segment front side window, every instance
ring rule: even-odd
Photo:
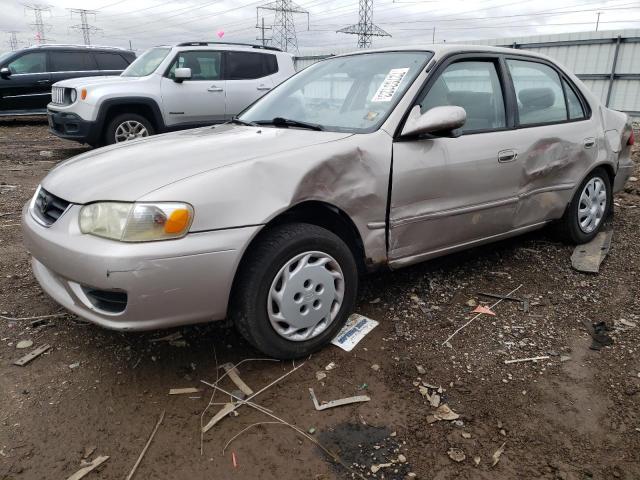
[[[560,78],[557,72],[547,65],[535,62],[509,59],[507,63],[513,82],[517,98],[519,122],[523,126],[567,121],[567,113],[563,91]]]
[[[155,71],[171,50],[171,48],[152,48],[139,57],[133,62],[129,66],[121,75],[125,77],[141,77],[150,75]]]
[[[401,51],[359,54],[328,59],[312,65],[286,81],[258,101],[242,114],[240,119],[244,121],[264,123],[279,117],[295,121],[315,124],[325,130],[357,133],[374,131],[381,125],[432,56],[432,52],[413,52]]]
[[[84,52],[75,52],[55,51],[50,53],[51,67],[51,72],[64,72],[85,71],[96,70],[97,68],[96,64],[91,54]]]
[[[191,81],[206,80],[219,80],[221,77],[221,52],[217,51],[186,51],[178,54],[171,66],[167,75],[171,79],[175,78],[175,68],[191,68]]]
[[[277,61],[275,55],[251,52],[228,51],[226,54],[226,79],[232,80],[251,79],[255,79],[270,75],[277,71]]]
[[[95,55],[98,65],[99,70],[123,70],[127,68],[128,62],[120,55],[116,53],[96,52]]]
[[[422,98],[418,99],[422,114],[435,106],[459,106],[465,109],[467,118],[461,132],[483,131],[499,129],[506,127],[504,98],[495,64],[491,61],[459,61],[448,66]]]
[[[34,52],[32,53],[28,53],[9,63],[8,67],[12,74],[19,74],[42,73],[46,72],[46,52]]]

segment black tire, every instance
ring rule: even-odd
[[[155,130],[151,122],[145,117],[141,115],[132,113],[123,113],[115,116],[109,121],[104,136],[104,145],[111,145],[116,143],[115,134],[119,125],[127,121],[134,121],[142,124],[147,131],[149,136],[154,134]]]
[[[603,168],[598,167],[588,174],[576,191],[572,199],[558,225],[558,231],[562,239],[568,243],[581,244],[591,241],[598,233],[602,228],[608,216],[611,214],[613,202],[611,184],[609,176]],[[578,210],[580,201],[580,197],[585,187],[592,179],[597,177],[601,179],[606,188],[606,201],[605,214],[597,227],[592,232],[586,233],[581,229],[578,220]]]
[[[243,337],[256,348],[267,355],[281,359],[290,359],[304,357],[318,350],[334,338],[355,308],[358,286],[358,270],[353,253],[341,238],[326,229],[311,224],[293,223],[274,227],[265,232],[250,249],[243,260],[235,283],[230,303],[229,317]],[[267,300],[272,283],[282,267],[297,255],[309,251],[318,251],[328,254],[336,260],[342,270],[345,288],[342,305],[333,321],[317,336],[309,340],[297,341],[288,340],[276,332],[270,323],[267,307]]]

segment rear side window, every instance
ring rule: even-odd
[[[9,70],[14,74],[43,73],[47,71],[46,66],[46,52],[34,52],[32,53],[28,53],[11,62],[8,66]]]
[[[226,79],[232,80],[255,79],[267,76],[277,72],[278,69],[276,56],[272,54],[266,54],[254,52],[242,52],[230,51],[226,53]]]
[[[506,60],[514,84],[517,100],[520,125],[532,125],[567,121],[567,113],[561,80],[557,72],[547,65],[541,63],[517,60]]]
[[[570,120],[576,120],[585,119],[586,117],[582,104],[573,88],[563,79],[563,85],[567,100],[567,104],[569,112],[569,116]]]
[[[96,70],[97,68],[96,64],[91,54],[87,52],[61,52],[55,51],[49,53],[51,62],[51,71],[54,72],[79,71],[85,71]]]
[[[116,53],[106,53],[98,52],[94,54],[97,61],[98,67],[101,70],[124,70],[128,66],[128,62],[120,55]]]
[[[175,68],[191,68],[191,81],[204,80],[219,80],[221,77],[221,52],[217,51],[186,51],[178,54],[171,66],[167,75],[171,79],[175,78]]]
[[[503,94],[495,64],[490,61],[461,61],[449,65],[436,80],[432,85],[427,94],[419,102],[423,113],[436,106],[446,106],[450,105],[459,106],[465,109],[467,117],[465,124],[462,128],[463,132],[495,130],[506,126]]]

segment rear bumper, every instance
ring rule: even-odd
[[[49,130],[52,134],[65,139],[77,141],[82,143],[95,144],[99,141],[101,131],[97,122],[87,121],[83,119],[74,113],[58,112],[48,108],[47,115],[49,126]]]
[[[112,241],[80,233],[77,218],[81,206],[73,205],[51,227],[44,227],[34,220],[27,205],[23,210],[22,221],[25,245],[32,255],[33,272],[44,291],[60,304],[80,317],[104,327],[119,330],[148,330],[216,320],[225,318],[233,280],[242,252],[259,227],[251,227],[189,234],[182,239],[142,243],[127,243]],[[125,299],[120,311],[104,307],[105,303],[91,296],[97,289],[103,297],[111,295]]]
[[[634,169],[634,164],[631,158],[625,158],[621,159],[614,179],[613,192],[615,193],[621,191],[632,174]]]

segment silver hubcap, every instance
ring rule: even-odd
[[[345,285],[343,273],[337,261],[328,254],[317,251],[309,251],[297,255],[285,263],[275,277],[270,288],[267,301],[268,314],[271,325],[278,334],[288,340],[295,341],[305,341],[316,337],[326,330],[335,319],[339,311],[344,297]]]
[[[605,214],[607,203],[607,195],[605,183],[600,177],[594,177],[586,184],[581,194],[578,209],[578,223],[582,231],[587,234],[591,233],[598,228]]]
[[[115,133],[115,139],[116,143],[122,142],[148,136],[148,132],[144,125],[137,121],[133,120],[129,120],[121,123],[117,127]]]

